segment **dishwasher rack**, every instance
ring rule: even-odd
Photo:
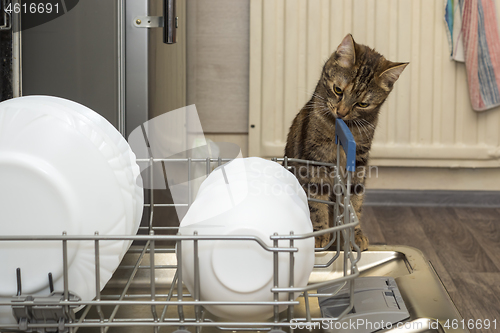
[[[311,318],[310,304],[313,298],[333,296],[346,285],[350,284],[349,306],[333,320],[340,319],[353,308],[354,279],[359,275],[357,266],[361,253],[354,241],[354,228],[359,222],[350,201],[350,187],[354,160],[349,167],[354,139],[347,143],[346,138],[339,137],[347,157],[348,163],[345,169],[339,165],[341,144],[337,144],[337,163],[333,164],[289,158],[276,158],[272,160],[288,169],[290,164],[328,167],[335,172],[334,181],[337,191],[335,200],[325,201],[309,198],[314,201],[333,206],[334,224],[331,228],[306,234],[270,235],[273,246],[269,246],[261,239],[255,236],[208,236],[176,234],[178,227],[154,226],[153,219],[155,210],[178,205],[178,204],[147,202],[144,207],[149,213],[148,224],[139,228],[139,234],[134,236],[105,236],[96,234],[85,236],[0,236],[0,242],[19,241],[60,241],[62,250],[64,290],[53,292],[45,297],[22,294],[21,272],[18,271],[18,293],[8,302],[0,302],[0,307],[12,307],[19,325],[0,324],[0,332],[20,331],[31,332],[106,332],[110,330],[155,331],[164,331],[181,333],[208,331],[261,331],[292,330],[295,322],[319,322],[322,318]],[[185,288],[182,281],[181,253],[171,246],[163,247],[158,243],[178,244],[182,241],[193,241],[197,258],[197,243],[209,240],[251,240],[273,254],[274,286],[271,291],[274,295],[274,301],[258,302],[205,301],[200,299],[200,272],[195,258],[195,289],[191,295]],[[91,301],[82,301],[68,290],[68,241],[93,241],[95,245],[94,261],[96,286],[100,285],[100,248],[102,243],[110,240],[126,240],[135,242],[117,271],[127,271],[118,284],[111,287],[111,294],[96,288],[96,298]],[[310,284],[302,288],[294,287],[292,278],[288,288],[278,287],[278,253],[287,253],[290,257],[290,272],[294,272],[294,240],[314,237],[327,233],[333,234],[330,243],[323,248],[316,248],[316,252],[326,251],[333,244],[335,251],[328,251],[329,258],[326,263],[315,264],[314,269],[325,269],[332,266],[338,260],[342,268],[341,276],[331,280]],[[211,316],[202,306],[209,305],[226,305],[273,306],[273,317],[269,321],[253,322],[232,322]],[[231,160],[220,158],[197,158],[176,159],[150,158],[136,160],[140,163],[148,164],[151,171],[154,163],[186,163],[189,182],[191,180],[192,166],[202,164],[208,171]],[[316,289],[336,285],[336,291],[330,294],[319,294]],[[293,309],[301,303],[305,308],[305,316],[296,316]],[[157,261],[162,255],[178,259],[167,263]],[[160,285],[160,276],[168,276],[167,283]],[[287,301],[278,301],[281,293],[287,294]],[[280,313],[279,306],[287,305],[287,310]],[[150,199],[154,197],[153,190],[148,188]],[[188,193],[188,203],[182,206],[190,205],[191,193]],[[294,300],[295,293],[300,293],[299,299]],[[148,173],[152,184],[153,172]],[[160,234],[162,232],[171,232],[175,234]]]

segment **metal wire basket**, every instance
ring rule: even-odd
[[[351,310],[353,305],[354,280],[359,274],[357,263],[360,258],[360,252],[354,241],[354,227],[359,223],[350,201],[350,187],[354,161],[350,162],[354,139],[346,127],[336,131],[341,144],[336,145],[338,158],[342,143],[348,159],[347,172],[343,177],[340,165],[288,158],[278,158],[272,159],[287,168],[291,162],[296,164],[326,166],[335,171],[335,186],[342,189],[331,202],[311,199],[333,207],[335,225],[328,229],[305,234],[268,235],[274,246],[269,246],[257,236],[218,236],[176,235],[178,227],[157,226],[153,221],[154,212],[169,207],[176,207],[175,203],[155,203],[153,190],[149,190],[150,203],[144,205],[150,217],[137,236],[104,236],[100,235],[76,236],[63,235],[57,236],[0,236],[0,242],[19,241],[27,242],[38,241],[61,241],[64,289],[42,297],[22,294],[21,272],[18,272],[18,293],[11,300],[0,302],[1,307],[12,307],[18,325],[0,324],[0,331],[75,332],[79,330],[92,332],[97,331],[106,332],[110,329],[137,331],[144,330],[157,332],[161,329],[171,331],[188,329],[192,331],[268,331],[278,329],[288,329],[293,332],[294,322],[320,322],[321,318],[312,316],[311,306],[317,306],[317,297],[330,297],[350,283],[349,305],[334,320],[339,319]],[[191,294],[184,288],[182,266],[176,264],[182,261],[182,251],[175,251],[174,247],[159,244],[178,244],[182,241],[192,241],[197,259],[198,244],[208,240],[231,241],[252,241],[273,254],[273,302],[245,302],[205,301],[200,299],[199,274],[199,263],[195,258],[195,291]],[[135,241],[115,274],[103,291],[96,287],[96,297],[91,301],[82,301],[68,290],[68,242],[81,241],[93,241],[95,245],[94,261],[96,286],[100,284],[100,252],[103,242],[118,240]],[[336,240],[344,239],[343,250],[338,240],[334,251],[327,251],[329,247],[314,249],[322,253],[315,263],[314,270],[328,272],[323,280],[311,281],[305,288],[294,287],[292,277],[288,288],[278,287],[279,253],[287,253],[290,257],[290,272],[293,278],[295,253],[294,241],[318,236],[327,233],[333,234],[330,245]],[[272,319],[258,322],[229,322],[210,315],[202,306],[209,305],[253,306],[274,306]],[[152,168],[155,163],[186,163],[189,180],[194,165],[205,165],[207,171],[231,160],[218,158],[194,159],[171,159],[152,158],[136,160],[139,163],[146,163]],[[324,294],[317,293],[318,287],[335,286],[335,292]],[[279,296],[283,293],[288,296],[286,301],[279,301]],[[280,313],[279,306],[287,305],[287,310]],[[158,234],[169,230],[175,234]],[[191,202],[191,195],[189,191],[187,205]],[[300,293],[299,299],[295,300],[295,293]]]

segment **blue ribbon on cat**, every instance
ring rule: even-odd
[[[340,139],[340,143],[343,148],[346,155],[346,171],[355,171],[356,163],[356,143],[351,132],[348,127],[342,119],[337,118],[335,122],[335,142],[338,146]]]

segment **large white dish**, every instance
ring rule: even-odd
[[[258,188],[259,182],[264,181],[272,186],[269,190],[275,195],[287,195],[295,201],[301,201],[296,204],[301,207],[306,214],[309,215],[309,211],[306,193],[305,192],[295,176],[280,165],[275,162],[256,157],[248,158],[237,158],[215,169],[200,186],[197,196],[206,191],[210,191],[211,186],[224,182],[230,182],[234,180],[241,180],[246,182],[248,187],[245,190],[241,189],[233,200],[242,200],[247,192],[252,189],[256,195],[263,190]],[[203,215],[203,218],[214,216],[229,208],[229,206],[218,206],[208,208],[212,213],[207,215]],[[290,195],[295,193],[296,196]]]
[[[82,115],[92,122],[95,125],[97,125],[96,129],[101,129],[104,137],[110,139],[106,141],[112,146],[116,146],[116,155],[124,158],[125,164],[124,171],[132,173],[132,179],[128,173],[127,178],[135,194],[133,198],[135,201],[135,215],[134,222],[131,229],[136,233],[142,218],[144,204],[142,180],[140,176],[140,169],[136,162],[136,156],[125,139],[113,125],[103,117],[89,108],[76,102],[65,99],[49,96],[30,96],[27,98],[36,98],[41,97],[45,99],[49,99],[53,102],[68,106],[72,110]]]
[[[0,233],[6,235],[58,235],[65,231],[70,235],[80,234],[91,235],[97,230],[102,235],[127,235],[136,232],[137,201],[142,200],[142,195],[134,197],[132,183],[119,175],[121,170],[126,170],[127,166],[118,161],[126,158],[116,154],[116,149],[95,125],[68,111],[61,113],[61,103],[53,103],[54,98],[37,96],[20,98],[0,103],[0,176],[7,178],[0,181],[4,185],[0,190]],[[0,295],[10,296],[16,293],[15,268],[22,267],[23,293],[48,295],[48,272],[53,273],[56,290],[63,290],[61,242],[34,242],[30,244],[36,251],[27,247],[25,242],[0,242],[0,256],[8,259],[0,272],[0,280],[5,281],[0,287]],[[95,295],[94,242],[69,242],[69,289],[85,300],[91,300]],[[125,242],[102,241],[101,246],[101,289],[105,285],[118,265],[126,247]],[[12,322],[11,309],[4,307],[0,313],[0,322]],[[130,209],[132,200],[125,200],[123,194],[128,192],[135,201],[134,209]],[[130,154],[127,162],[132,163]],[[142,202],[140,211],[142,216]]]
[[[269,246],[274,245],[269,238],[273,233],[289,235],[292,230],[296,234],[313,232],[308,212],[303,211],[302,201],[296,193],[276,195],[272,190],[277,178],[264,175],[260,178],[252,179],[251,187],[246,177],[236,177],[229,169],[225,169],[228,183],[223,179],[211,179],[211,174],[207,179],[211,184],[202,188],[180,225],[180,234],[191,235],[196,231],[200,235],[244,235],[257,236]],[[215,301],[273,301],[273,295],[270,291],[273,281],[273,256],[271,252],[266,251],[254,241],[219,241],[199,241],[199,258],[201,278],[201,299]],[[217,316],[231,320],[263,320],[273,315],[272,306],[205,306],[208,310]],[[294,244],[300,250],[295,255],[294,286],[306,286],[314,264],[314,238],[302,240],[296,240]],[[184,282],[190,291],[194,293],[194,278],[193,241],[182,241],[182,265]],[[282,252],[279,256],[279,287],[286,287],[289,282],[289,254]],[[289,246],[289,241],[280,241],[278,246]],[[279,300],[287,300],[288,294],[281,294]]]
[[[122,184],[122,194],[125,200],[131,203],[127,207],[130,218],[130,229],[129,233],[133,235],[137,233],[142,218],[143,212],[144,202],[142,180],[140,173],[140,169],[136,162],[136,157],[125,139],[114,126],[103,117],[89,108],[73,101],[51,96],[28,96],[24,98],[35,102],[53,106],[52,112],[61,115],[68,113],[72,114],[86,125],[79,124],[78,129],[86,134],[99,149],[108,160],[114,171],[117,178]],[[132,242],[124,242],[123,257]],[[126,190],[127,186],[125,182],[128,184],[129,190]]]
[[[114,142],[110,140],[100,124],[90,120],[81,114],[81,109],[88,109],[82,105],[65,99],[49,96],[27,96],[20,99],[10,100],[11,103],[34,106],[34,102],[42,111],[44,115],[53,117],[67,123],[80,133],[89,139],[96,149],[100,151],[113,171],[119,184],[124,203],[127,218],[125,223],[131,227],[134,216],[135,200],[130,183],[132,182],[132,173],[129,167],[127,169],[128,157],[118,151]],[[123,251],[123,255],[128,248],[129,242],[122,241]],[[95,113],[90,108],[89,113]]]
[[[227,170],[226,178],[230,178],[229,185],[222,187],[219,186],[227,181],[223,179],[214,180],[210,178],[210,185],[200,187],[197,197],[198,203],[203,202],[207,199],[204,195],[214,196],[213,189],[219,187],[219,190],[224,189],[218,195],[216,204],[206,204],[203,210],[198,210],[203,214],[193,213],[189,223],[195,223],[203,221],[209,218],[217,216],[228,210],[232,209],[248,198],[262,195],[283,196],[287,197],[309,217],[309,211],[308,207],[297,193],[295,188],[277,178],[267,174],[249,172],[243,173],[232,173],[231,170]],[[262,186],[264,182],[266,186]]]
[[[273,177],[290,187],[282,190],[293,191],[296,193],[307,209],[308,205],[307,195],[295,176],[278,163],[257,157],[250,157],[248,158],[238,158],[231,161],[216,168],[205,181],[201,185],[198,192],[203,192],[204,189],[217,181],[225,180],[223,170],[226,172],[226,178],[237,179],[245,179],[249,181],[253,179],[258,179],[262,177]],[[281,190],[275,185],[275,191],[279,192]]]

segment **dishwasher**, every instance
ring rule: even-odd
[[[336,240],[343,238],[344,245],[338,240],[333,248],[315,249],[315,266],[305,288],[295,288],[292,280],[288,288],[272,288],[272,293],[289,295],[288,301],[273,301],[264,303],[274,309],[272,319],[256,322],[233,322],[218,318],[203,309],[204,301],[200,300],[200,289],[191,294],[184,286],[179,254],[174,246],[182,241],[203,242],[203,236],[177,234],[178,228],[154,224],[153,214],[176,204],[155,202],[153,190],[146,190],[150,200],[144,207],[150,218],[136,236],[0,236],[0,243],[14,241],[30,242],[47,240],[60,242],[64,274],[67,278],[68,242],[90,241],[94,243],[95,280],[99,282],[100,248],[106,240],[125,240],[134,242],[103,291],[97,288],[95,300],[83,302],[66,287],[40,298],[22,292],[22,271],[10,273],[17,274],[17,290],[12,291],[12,298],[0,300],[0,307],[9,308],[17,319],[17,325],[0,324],[0,332],[174,332],[178,333],[221,332],[375,332],[469,332],[463,328],[452,329],[452,323],[459,323],[462,319],[431,264],[418,249],[405,246],[372,246],[361,254],[354,242],[354,228],[359,222],[349,201],[350,173],[342,174],[338,165],[285,158],[273,159],[287,168],[289,163],[326,166],[336,170],[335,182],[344,189],[335,202],[322,202],[333,207],[335,226],[323,232],[332,232]],[[79,19],[65,15],[38,27],[21,32],[16,21],[16,15],[12,15],[12,35],[10,18],[5,15],[1,43],[3,51],[13,50],[2,57],[13,59],[3,63],[1,100],[32,94],[54,95],[81,102],[102,113],[124,136],[149,119],[148,90],[148,28],[159,27],[174,32],[178,22],[167,9],[163,17],[148,16],[148,0],[126,0],[112,1],[86,0],[75,9],[65,8]],[[154,158],[137,160],[138,164],[151,166],[155,163],[185,163],[189,181],[195,167],[206,168],[207,172],[231,160],[211,157],[180,159]],[[275,254],[288,253],[293,271],[293,239],[314,237],[317,233],[303,235],[268,235],[278,245],[265,249]],[[164,0],[164,8],[175,8],[175,0]],[[236,302],[230,306],[248,305],[259,306],[263,304]],[[108,59],[112,65],[101,67],[102,59]],[[75,68],[86,67],[83,77]],[[85,29],[78,29],[77,22],[85,23]],[[286,305],[288,309],[279,313],[278,307]],[[87,24],[87,17],[94,17],[92,24]],[[77,38],[66,31],[78,31]],[[295,301],[293,293],[301,293]],[[108,36],[101,31],[113,31]],[[103,86],[95,84],[97,77]],[[9,2],[1,1],[2,8]]]
[[[340,188],[334,201],[323,201],[322,204],[333,206],[334,224],[331,228],[302,235],[268,235],[273,243],[272,247],[261,245],[265,250],[273,253],[273,286],[274,301],[252,302],[204,301],[200,299],[200,275],[197,244],[206,240],[233,241],[238,237],[222,236],[179,235],[177,227],[156,226],[153,222],[154,211],[177,204],[155,203],[153,189],[149,190],[150,202],[144,205],[149,214],[148,225],[140,227],[138,235],[134,236],[0,236],[0,242],[19,241],[25,242],[45,240],[61,242],[64,283],[64,290],[54,290],[49,276],[50,294],[45,296],[23,295],[22,290],[22,272],[17,271],[17,291],[11,299],[1,299],[0,306],[11,308],[18,325],[1,324],[0,331],[43,332],[139,332],[160,331],[181,333],[194,332],[292,332],[296,331],[333,332],[448,332],[449,322],[460,322],[461,317],[430,263],[419,250],[404,246],[373,246],[361,253],[354,241],[354,228],[359,222],[350,202],[350,187],[355,158],[346,148],[355,143],[347,127],[341,120],[336,124],[337,157],[344,148],[348,167],[320,162],[286,158],[274,158],[273,161],[288,169],[288,163],[327,166],[334,170],[335,188]],[[68,290],[68,241],[94,241],[95,284],[99,287],[100,247],[107,240],[121,240],[134,241],[118,269],[102,291],[97,287],[95,300],[83,302]],[[285,253],[290,256],[290,273],[294,272],[294,240],[314,237],[331,232],[333,236],[327,247],[315,249],[315,263],[307,287],[299,288],[293,286],[293,278],[289,279],[289,287],[278,287],[278,253]],[[271,319],[258,321],[228,321],[210,314],[202,306],[208,305],[267,306],[274,308]],[[188,183],[192,180],[192,170],[197,164],[205,167],[208,175],[214,166],[220,166],[231,160],[222,158],[152,158],[136,160],[140,164],[145,164],[152,168],[154,163],[186,163]],[[191,293],[184,287],[181,261],[182,251],[177,250],[182,241],[192,241],[195,245],[195,290]],[[287,301],[279,301],[279,293],[288,294]],[[279,307],[284,305],[288,309],[280,312]],[[252,240],[264,244],[257,236]],[[152,184],[153,172],[148,172]],[[468,330],[453,329],[454,333]],[[167,230],[172,234],[158,234]],[[301,295],[295,300],[296,292]]]

